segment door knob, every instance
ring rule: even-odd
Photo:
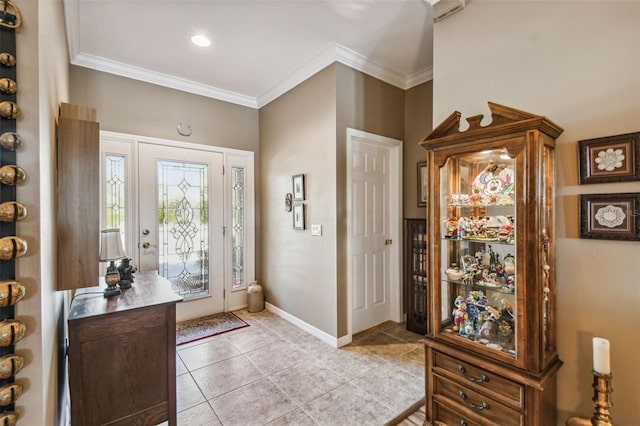
[[[148,242],[144,242],[142,246],[143,246],[144,249],[146,249],[150,247],[150,243]]]

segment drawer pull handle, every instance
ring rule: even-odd
[[[490,409],[489,404],[484,401],[480,404],[479,405],[472,403],[471,402],[467,400],[467,396],[466,395],[463,391],[459,391],[459,396],[467,403],[468,407],[473,408],[471,409],[481,410]]]
[[[478,378],[471,377],[465,374],[467,372],[466,371],[463,365],[458,365],[459,370],[463,375],[466,378],[470,381],[478,383],[487,382],[489,381],[489,379],[486,375],[482,375]]]

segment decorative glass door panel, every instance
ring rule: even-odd
[[[440,234],[442,243],[440,256],[441,312],[440,332],[508,355],[514,359],[517,355],[517,313],[516,211],[515,207],[516,191],[516,162],[506,149],[494,149],[483,151],[449,156],[440,171],[441,216]]]
[[[161,160],[157,162],[158,190],[158,198],[160,202],[158,208],[158,257],[159,273],[172,283],[173,291],[187,299],[196,297],[209,295],[208,267],[209,263],[208,182],[209,167],[202,164]]]
[[[245,250],[246,246],[245,227],[245,177],[246,171],[244,167],[232,167],[232,180],[231,197],[232,221],[231,225],[232,231],[232,290],[244,288],[246,285]]]
[[[127,206],[126,199],[126,156],[121,154],[115,154],[109,153],[104,156],[105,182],[105,192],[106,228],[119,228],[124,239],[126,242],[126,231],[125,227],[126,221],[126,210]]]

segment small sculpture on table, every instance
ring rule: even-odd
[[[130,264],[132,259],[127,257],[127,258],[122,259],[118,267],[121,279],[118,283],[118,286],[122,289],[126,289],[130,288],[133,282],[135,277],[133,274],[137,271],[137,267]]]

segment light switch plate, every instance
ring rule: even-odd
[[[321,236],[322,234],[322,225],[320,224],[312,224],[311,227],[311,235],[314,236]]]

